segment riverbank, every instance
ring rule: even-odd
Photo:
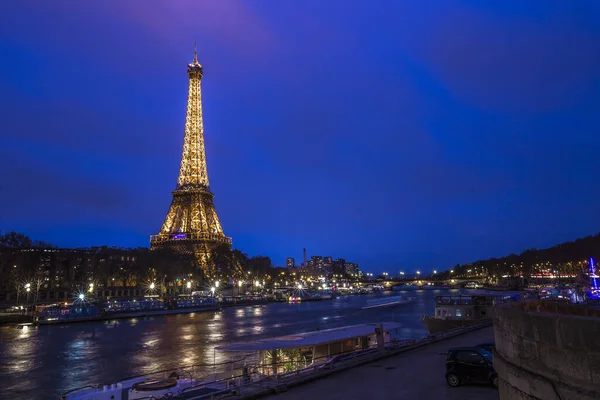
[[[368,296],[345,296],[328,301],[295,303],[272,303],[255,306],[225,308],[221,311],[134,318],[111,321],[69,324],[31,329],[0,328],[0,373],[4,377],[0,382],[0,398],[57,398],[63,393],[73,388],[88,385],[102,385],[117,382],[125,377],[151,374],[157,371],[175,369],[190,365],[213,365],[215,358],[214,348],[225,344],[245,342],[306,332],[380,321],[394,321],[402,323],[400,340],[416,339],[428,335],[420,319],[422,315],[432,313],[434,308],[432,292],[414,292],[415,301],[394,310],[386,308],[362,310],[370,298],[384,297],[388,294]],[[194,376],[213,376],[213,367],[203,367],[194,371]],[[227,356],[216,351],[216,363],[231,361]]]
[[[445,358],[447,350],[452,347],[471,346],[475,344],[493,341],[493,327],[486,328],[468,332],[451,338],[432,343],[416,349],[373,361],[360,366],[354,367],[338,372],[333,371],[328,375],[305,382],[287,385],[287,392],[276,394],[268,391],[242,396],[241,399],[290,400],[301,400],[309,398],[321,398],[325,392],[328,400],[411,399],[460,399],[497,400],[498,392],[494,387],[480,386],[461,386],[454,389],[445,383]]]
[[[32,322],[33,318],[31,315],[27,315],[14,313],[0,313],[0,325],[10,325],[24,323],[28,323]]]

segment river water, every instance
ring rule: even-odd
[[[400,322],[402,339],[421,338],[428,333],[419,320],[422,315],[432,313],[434,309],[434,295],[447,294],[455,291],[433,291],[389,292],[366,296],[345,296],[330,301],[308,302],[297,304],[277,303],[239,308],[227,308],[222,311],[85,323],[19,329],[0,326],[0,399],[55,399],[66,390],[92,384],[109,384],[130,376],[145,374],[186,365],[209,364],[225,360],[226,356],[215,351],[215,346],[264,338],[355,324],[392,321]],[[393,308],[360,309],[372,298],[397,295],[416,297],[413,302]]]

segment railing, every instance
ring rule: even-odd
[[[200,233],[182,233],[164,234],[152,235],[149,240],[153,243],[160,243],[170,241],[180,241],[184,242],[191,241],[211,241],[232,244],[232,239],[221,234],[209,233],[204,232]]]

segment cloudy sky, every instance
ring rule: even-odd
[[[204,69],[203,96],[209,178],[223,227],[236,246],[251,255],[264,254],[280,265],[288,255],[300,259],[305,246],[309,255],[330,255],[358,262],[372,272],[442,268],[464,262],[548,246],[600,231],[600,3],[596,0],[561,1],[543,0],[489,2],[471,1],[354,0],[74,1],[25,1],[0,3],[0,170],[0,231],[15,230],[66,247],[98,245],[149,246],[149,235],[158,232],[168,208],[177,177],[182,144],[187,88],[186,64],[191,61],[195,40]]]

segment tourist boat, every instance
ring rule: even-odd
[[[471,325],[491,319],[493,306],[504,302],[518,299],[518,295],[500,295],[493,293],[480,292],[466,295],[455,295],[435,296],[435,313],[431,316],[423,316],[422,321],[431,335],[457,328]]]
[[[400,296],[395,296],[393,297],[388,297],[376,299],[368,300],[366,306],[362,307],[363,310],[368,309],[386,307],[393,307],[409,303],[415,299],[413,298],[407,298]]]
[[[401,285],[397,285],[392,287],[392,290],[395,291],[411,291],[423,289],[417,285],[413,284],[403,284]]]
[[[216,351],[242,353],[247,357],[254,355],[256,363],[247,374],[256,374],[258,378],[272,375],[276,375],[304,369],[311,367],[320,368],[331,367],[333,363],[344,360],[344,356],[361,357],[377,351],[377,349],[398,341],[401,324],[390,322],[355,325],[303,333],[243,343],[226,345],[217,347]]]
[[[268,304],[268,297],[261,295],[243,295],[241,296],[224,296],[220,297],[219,301],[220,307],[230,307],[244,305],[251,305]]]
[[[292,303],[296,303],[310,301],[332,300],[334,297],[333,293],[331,289],[325,289],[327,290],[314,291],[296,290],[293,294],[288,297],[288,302]]]
[[[131,400],[172,398],[180,396],[183,398],[194,398],[211,394],[227,392],[228,388],[224,382],[220,382],[213,379],[203,380],[195,380],[190,377],[180,378],[176,373],[172,373],[168,378],[160,380],[152,380],[147,378],[141,377],[124,380],[113,384],[100,387],[89,386],[72,390],[60,396],[58,400]]]
[[[215,297],[184,296],[163,300],[150,296],[145,298],[135,299],[113,299],[99,302],[77,301],[70,303],[61,303],[36,307],[33,320],[34,324],[43,325],[57,324],[73,322],[83,322],[116,319],[153,316],[214,310],[218,309],[219,306]]]

